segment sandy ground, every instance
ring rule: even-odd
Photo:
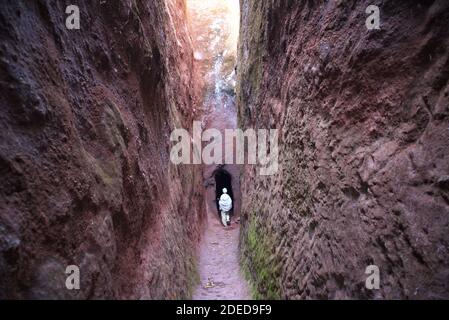
[[[200,249],[199,269],[200,275],[200,282],[193,295],[193,300],[249,300],[250,296],[247,283],[242,274],[240,269],[238,253],[239,229],[239,222],[233,221],[231,226],[226,228],[219,222],[218,218],[215,214],[209,213],[207,225]]]

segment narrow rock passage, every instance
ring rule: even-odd
[[[200,282],[193,295],[194,300],[227,300],[240,299],[245,300],[250,299],[248,285],[241,272],[239,261],[239,216],[241,204],[240,189],[240,176],[241,166],[234,164],[225,166],[209,165],[204,165],[203,176],[206,187],[206,198],[207,222],[200,249],[199,266]],[[216,206],[216,195],[214,174],[219,166],[225,169],[232,177],[232,187],[234,191],[234,215],[231,222],[231,226],[226,228],[220,222]],[[219,102],[215,97],[209,108],[210,112],[203,121],[205,128],[216,128],[223,134],[226,129],[236,129],[236,111],[233,97],[225,94]],[[222,145],[224,151],[227,145]]]
[[[212,164],[203,166],[203,179],[206,190],[206,200],[207,220],[205,230],[200,247],[199,265],[200,281],[193,295],[194,300],[250,299],[248,286],[242,275],[239,262],[239,216],[241,204],[240,193],[240,165],[226,165]],[[224,138],[225,129],[235,129],[237,125],[237,115],[235,103],[235,74],[239,19],[239,0],[226,1],[214,0],[209,1],[199,0],[188,0],[188,7],[195,50],[195,59],[204,80],[204,115],[202,122],[203,129],[214,129],[219,131]],[[222,190],[216,190],[215,172],[220,168],[230,174],[232,189],[234,193],[233,203],[234,213],[230,226],[226,228],[221,224],[217,210],[216,197]],[[222,153],[225,154],[226,145],[221,145]],[[222,141],[213,139],[212,145]],[[224,143],[232,143],[231,140]]]

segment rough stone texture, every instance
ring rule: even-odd
[[[278,175],[267,177],[258,176],[257,167],[246,167],[242,185],[242,261],[258,297],[309,298],[449,298],[449,84],[449,2],[443,0],[431,1],[352,1],[242,0],[242,22],[238,74],[240,83],[238,95],[239,121],[244,128],[276,128],[280,130],[280,169]],[[381,30],[368,31],[365,25],[365,10],[372,3],[381,8]],[[371,264],[379,265],[381,278],[380,290],[366,290],[364,269]]]
[[[169,137],[173,127],[189,128],[195,115],[192,111],[198,103],[191,43],[185,23],[185,5],[182,0],[126,1],[77,1],[81,11],[81,31],[65,29],[65,8],[72,2],[47,0],[31,1],[6,0],[0,6],[0,292],[0,298],[173,298],[188,297],[195,277],[194,257],[200,223],[203,217],[201,176],[200,167],[174,167],[169,160]],[[81,291],[70,291],[65,288],[65,267],[72,263],[81,268]]]

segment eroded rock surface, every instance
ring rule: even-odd
[[[238,73],[239,79],[238,102],[240,123],[245,128],[278,128],[280,132],[280,169],[278,175],[259,177],[257,166],[246,167],[242,183],[242,254],[246,271],[260,297],[297,299],[302,298],[449,298],[449,195],[448,191],[449,151],[449,3],[445,1],[272,1],[243,0]],[[381,30],[369,30],[365,27],[366,9],[371,3],[381,8]],[[380,268],[380,290],[365,289],[365,268],[372,263]]]
[[[182,0],[126,1],[78,1],[81,15],[81,30],[66,30],[64,1],[39,0],[35,1],[3,1],[0,10],[0,298],[174,298],[189,297],[195,275],[195,248],[199,235],[198,229],[202,218],[202,184],[200,168],[191,166],[172,166],[169,160],[169,136],[174,127],[191,128],[198,94],[193,63],[193,52],[186,25],[185,4]],[[66,265],[79,265],[81,274],[81,290],[66,290]]]

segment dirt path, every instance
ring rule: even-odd
[[[239,229],[239,224],[234,221],[230,227],[226,228],[222,226],[216,217],[209,213],[207,227],[202,242],[200,250],[199,269],[201,280],[193,295],[193,300],[249,300],[250,296],[247,283],[242,274],[240,269],[238,253]]]

